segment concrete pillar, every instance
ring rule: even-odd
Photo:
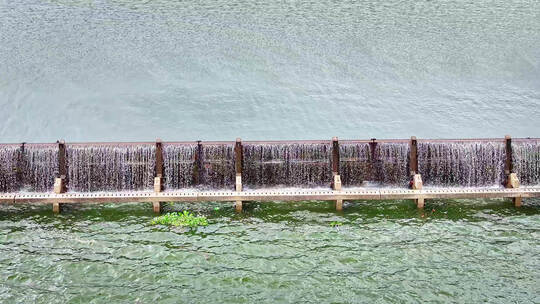
[[[339,174],[335,174],[333,178],[333,184],[332,182],[333,190],[336,191],[341,191],[342,187],[341,179]],[[337,212],[338,211],[342,211],[343,209],[343,200],[341,199],[337,199],[335,204]]]
[[[332,172],[335,174],[339,174],[340,170],[338,169],[340,168],[339,164],[340,160],[339,141],[337,137],[333,137],[332,140],[332,156],[331,160],[332,168]]]
[[[55,178],[55,180],[53,190],[55,194],[61,194],[65,192],[65,179],[62,175],[62,177]],[[55,213],[59,213],[60,211],[60,203],[53,203],[53,212]]]
[[[242,175],[240,174],[236,174],[235,185],[235,191],[240,192],[242,191]]]
[[[157,140],[156,138],[155,149],[155,175],[156,177],[165,175],[164,174],[164,164],[163,153],[162,140],[158,138]]]
[[[518,188],[520,187],[520,183],[516,173],[510,173],[508,176],[506,186],[508,188]]]
[[[335,174],[337,175],[334,175],[333,186],[333,190],[337,191],[341,191],[342,187],[341,179],[339,174]]]
[[[506,156],[505,165],[505,171],[504,171],[507,177],[513,170],[513,157],[512,140],[510,135],[506,135],[505,138],[505,152]]]
[[[420,198],[415,199],[415,203],[417,204],[417,208],[421,209],[424,208],[425,203],[424,205],[425,199],[422,197],[418,197]]]
[[[418,156],[417,149],[417,138],[414,136],[412,136],[410,142],[410,161],[409,165],[411,173],[415,175],[418,171],[418,159],[417,154]]]
[[[241,138],[237,138],[235,144],[234,152],[235,154],[235,172],[236,176],[235,185],[235,191],[237,192],[241,192],[242,190],[242,182],[243,160],[243,149],[242,142]],[[238,213],[242,211],[242,201],[236,201],[235,204],[235,209]]]
[[[510,173],[507,178],[506,187],[507,188],[511,188],[516,189],[520,187],[520,183],[517,173]],[[521,207],[522,205],[522,197],[515,197],[513,198],[512,199],[515,206],[516,207]]]
[[[242,177],[241,173],[237,173],[236,176],[235,189],[237,192],[241,192],[242,190]],[[242,201],[236,201],[235,204],[235,209],[237,212],[241,212],[242,210]]]
[[[412,185],[412,189],[415,190],[421,190],[423,187],[423,183],[422,178],[420,174],[414,174],[413,176]],[[424,208],[425,203],[425,199],[423,197],[419,196],[418,198],[414,200],[417,205],[417,208]]]
[[[162,179],[161,175],[154,178],[154,192],[158,193],[162,191],[163,187],[162,186]]]
[[[162,185],[162,179],[161,175],[158,175],[158,176],[154,178],[154,192],[157,193],[161,192],[163,188]],[[161,213],[161,202],[153,202],[153,209],[154,213]]]
[[[336,204],[335,204],[337,212],[338,211],[342,211],[343,209],[343,201],[342,199],[338,199],[337,201],[336,199]]]
[[[412,189],[415,190],[421,190],[423,187],[423,183],[422,178],[420,174],[414,174],[413,177]]]
[[[153,202],[153,209],[154,213],[159,213],[157,214],[161,213],[161,202]]]
[[[238,212],[242,212],[242,206],[243,208],[242,204],[243,205],[242,201],[236,201],[235,204],[235,210]]]
[[[54,187],[54,192],[55,194],[59,194],[64,193],[65,188],[64,183],[64,178],[60,177],[59,178],[55,178]]]

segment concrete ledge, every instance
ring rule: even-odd
[[[540,197],[540,187],[524,187],[515,189],[509,188],[493,189],[489,188],[439,189],[424,189],[420,190],[376,188],[364,189],[342,189],[341,191],[304,189],[294,190],[254,190],[241,192],[231,191],[190,191],[152,192],[136,192],[116,193],[112,192],[102,193],[65,193],[59,194],[49,193],[6,194],[0,195],[0,203],[24,203],[43,202],[56,203],[125,202],[154,202],[177,201],[194,202],[217,201],[292,201],[315,200],[371,200],[416,199],[420,198],[429,199],[438,198],[442,199],[461,198],[489,198]]]

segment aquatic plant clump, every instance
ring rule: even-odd
[[[190,227],[207,226],[208,224],[206,217],[202,216],[196,216],[188,211],[181,212],[174,212],[163,215],[153,219],[151,223],[153,225],[179,226]]]

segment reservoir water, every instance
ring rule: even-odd
[[[517,137],[540,137],[540,1],[320,1],[26,0],[20,1],[0,0],[0,142],[108,141],[151,140],[234,140],[237,136],[245,140],[358,138],[420,138]],[[242,214],[235,214],[232,204],[165,204],[165,212],[187,210],[209,217],[209,226],[191,230],[149,225],[153,215],[150,204],[68,205],[59,216],[52,214],[50,205],[0,205],[0,303],[298,303],[447,303],[536,303],[540,297],[540,199],[526,199],[519,210],[506,200],[428,200],[422,212],[410,201],[346,201],[344,212],[336,212],[331,202],[246,203]],[[70,146],[69,162],[81,165],[68,173],[75,191],[152,188],[152,150],[144,147],[130,150],[102,147],[93,152]],[[500,184],[501,146],[449,145],[426,144],[420,147],[421,168],[434,185],[461,186]],[[247,163],[246,175],[254,188],[280,184],[321,186],[318,179],[331,174],[324,163],[327,147],[258,147],[247,145],[246,156],[279,159],[284,170],[261,176],[268,168],[280,167],[279,162]],[[359,171],[392,185],[406,181],[406,145],[379,145],[372,152],[367,145],[342,145],[344,185],[356,186],[366,178],[354,173]],[[55,145],[48,150],[27,148],[20,157],[17,146],[6,146],[0,152],[1,170],[22,161],[23,171],[5,175],[0,184],[1,192],[15,191],[18,177],[37,192],[51,188],[56,162]],[[192,158],[196,147],[164,146],[167,187],[191,187]],[[516,149],[515,167],[523,184],[538,185],[540,169],[528,165],[538,159],[538,145],[523,145]],[[217,188],[233,184],[230,161],[217,170],[200,173],[207,185]],[[230,156],[232,149],[204,146],[205,161],[213,163]],[[124,157],[133,163],[116,176],[112,167],[100,167],[104,158],[121,167]],[[350,157],[366,161],[353,164],[346,162]],[[311,166],[304,161],[307,153],[313,158]]]
[[[536,1],[360,1],[270,1],[78,0],[20,1],[0,0],[0,102],[2,106],[0,132],[1,142],[84,141],[153,140],[157,137],[167,140],[233,140],[237,137],[250,140],[349,138],[406,138],[413,135],[422,138],[500,137],[509,134],[516,137],[538,136],[540,110],[540,2]]]

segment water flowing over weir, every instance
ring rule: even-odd
[[[214,144],[204,143],[199,146],[200,154],[200,167],[199,182],[203,188],[210,189],[231,189],[234,185],[235,174],[234,153],[234,144]]]
[[[165,190],[175,190],[188,188],[213,189],[226,189],[231,188],[234,184],[234,153],[232,144],[220,144],[202,143],[184,144],[166,143],[163,148],[164,162],[164,186]]]
[[[58,149],[56,145],[52,144],[21,144],[19,145],[7,145],[0,147],[0,191],[7,193],[20,191],[35,192],[46,192],[51,190],[54,181],[53,177],[58,174]]]
[[[407,185],[409,177],[409,144],[406,142],[345,142],[340,144],[340,172],[343,185],[350,186],[360,186],[367,182],[373,182],[380,184],[395,186],[402,186]]]
[[[21,174],[23,179],[23,186],[28,191],[43,192],[50,191],[54,183],[53,177],[58,175],[58,146],[54,144],[46,144],[42,145],[25,145],[22,158],[23,160],[23,166]]]
[[[532,141],[517,141],[512,144],[513,150],[513,163],[514,169],[518,174],[521,183],[525,185],[540,185],[540,143]]]
[[[17,170],[17,166],[19,161],[20,155],[20,149],[19,145],[5,145],[0,148],[0,192],[11,192],[19,190],[19,179]]]
[[[445,142],[437,141],[423,141],[418,143],[418,156],[419,170],[426,186],[454,186],[458,187],[501,186],[504,182],[504,166],[506,155],[504,141],[484,141],[480,142],[460,141]]]
[[[100,145],[83,145],[68,145],[66,153],[67,159],[69,190],[78,192],[109,191],[146,190],[152,189],[154,176],[155,164],[155,146],[151,144],[123,145],[106,144]]]
[[[198,168],[196,154],[197,156],[198,145],[196,144],[177,145],[171,144],[166,144],[163,146],[164,172],[164,189],[173,189],[192,188],[197,184],[195,176],[197,173]]]
[[[96,192],[120,193],[131,192],[142,199],[157,192],[182,193],[177,199],[183,199],[192,194],[197,201],[200,192],[217,193],[221,200],[243,194],[242,186],[246,191],[262,191],[278,199],[285,197],[308,197],[312,199],[327,199],[326,192],[341,181],[344,188],[354,192],[348,197],[380,198],[384,195],[375,191],[397,190],[399,194],[385,198],[412,197],[417,194],[408,192],[413,172],[418,175],[426,186],[443,191],[447,188],[459,188],[466,192],[473,188],[505,188],[511,172],[526,186],[540,186],[540,139],[503,139],[423,140],[346,140],[243,142],[179,142],[105,143],[8,144],[0,145],[0,193],[52,193],[69,193],[75,195]],[[8,201],[15,198],[8,195],[1,199]]]
[[[330,180],[332,175],[331,170],[330,157],[331,145],[327,142],[317,142],[315,143],[250,143],[244,145],[244,158],[243,175],[244,181],[247,187],[257,188],[268,187],[304,187],[308,188],[313,187],[328,186]]]

